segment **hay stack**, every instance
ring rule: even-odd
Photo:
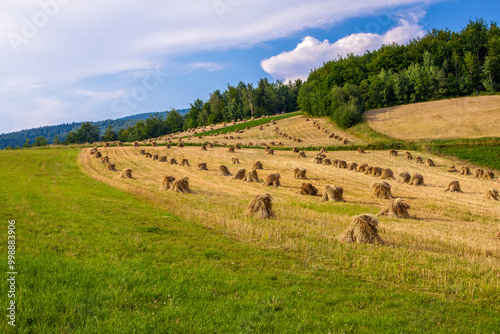
[[[295,168],[294,171],[294,175],[295,179],[307,179],[306,174],[306,169],[302,168]]]
[[[239,159],[237,158],[232,158],[231,160],[233,164],[240,164]]]
[[[165,156],[159,156],[158,161],[161,162],[167,162],[167,156],[163,155]]]
[[[217,171],[217,175],[220,176],[232,176],[232,175],[229,171],[227,167],[223,165],[219,166],[219,167]]]
[[[206,145],[201,145],[201,149],[202,151],[206,151],[207,150]]]
[[[262,170],[263,168],[263,167],[260,161],[258,161],[254,163],[253,168],[254,169],[258,169]]]
[[[323,160],[321,157],[316,157],[311,161],[317,164],[321,164]]]
[[[380,176],[381,179],[395,179],[394,176],[393,171],[391,169],[387,168],[383,169],[382,168],[382,172]]]
[[[424,179],[422,175],[417,173],[414,173],[410,181],[410,185],[419,186],[425,186],[424,181]]]
[[[405,154],[405,158],[408,160],[412,160],[413,158],[410,152],[406,151]]]
[[[263,186],[272,186],[277,187],[281,185],[280,182],[280,174],[278,173],[273,173],[275,174],[270,174],[266,179],[263,184]]]
[[[234,179],[241,180],[245,179],[246,170],[243,168],[238,170],[233,178]]]
[[[160,190],[170,190],[171,187],[173,182],[175,181],[175,178],[172,176],[165,175],[163,179],[160,188]]]
[[[428,158],[426,161],[425,165],[428,167],[434,167],[436,166],[432,159]]]
[[[357,151],[359,154],[364,154],[365,152],[363,148],[359,147]]]
[[[100,160],[101,163],[106,164],[109,162],[109,157],[107,156],[103,156],[105,157],[101,157]]]
[[[190,166],[188,160],[189,159],[182,159],[180,165],[181,166]]]
[[[306,158],[306,155],[304,151],[301,151],[298,156],[300,158]]]
[[[419,156],[418,155],[415,159],[415,163],[422,164],[424,164],[422,158]]]
[[[478,178],[482,178],[484,174],[484,170],[479,168],[476,168],[474,173],[474,177]]]
[[[328,153],[325,147],[323,147],[320,149],[320,153]]]
[[[266,154],[270,155],[274,155],[274,151],[271,147],[270,149],[266,150]]]
[[[363,163],[359,165],[358,165],[356,169],[357,172],[363,172],[364,174],[366,167],[368,167],[368,164],[367,163]]]
[[[398,182],[403,183],[410,183],[411,179],[411,175],[408,172],[404,171],[406,172],[402,172],[399,174],[399,178]]]
[[[208,146],[209,148],[213,148],[215,146],[210,142],[208,142]]]
[[[332,163],[331,159],[327,158],[324,158],[322,162],[323,165],[332,165]]]
[[[371,175],[372,171],[374,167],[372,166],[366,166],[364,172],[365,175]]]
[[[159,159],[159,158],[158,154],[154,153],[156,154],[153,154],[153,161],[158,161]]]
[[[265,219],[275,217],[275,214],[272,209],[272,198],[270,194],[264,194],[262,195],[258,195],[254,197],[254,198],[250,203],[247,209],[246,214],[256,216],[256,217]]]
[[[347,162],[342,160],[338,160],[337,162],[337,166],[338,168],[347,169],[348,165],[347,167]]]
[[[458,171],[454,165],[453,165],[449,167],[447,171],[448,172],[458,172]]]
[[[132,169],[127,169],[129,168],[125,169],[121,172],[120,177],[121,178],[133,178],[132,175],[132,171],[133,173]]]
[[[166,145],[167,150],[168,149],[172,148],[171,147],[171,146],[168,142]]]
[[[145,150],[141,149],[139,155],[145,155],[146,154]]]
[[[171,158],[167,160],[167,164],[174,165],[174,164],[176,165],[178,164],[175,158]]]
[[[396,156],[398,155],[398,151],[396,150],[391,149],[389,152],[390,156]]]
[[[500,198],[499,191],[496,189],[492,188],[487,191],[486,196],[487,199],[493,199],[498,201]]]
[[[152,158],[152,154],[148,152],[144,154],[146,158]]]
[[[298,153],[299,151],[295,146],[292,151],[294,153]]]
[[[235,150],[234,146],[230,146],[228,149],[228,152],[233,153],[235,152]]]
[[[171,191],[176,192],[187,193],[191,193],[188,182],[189,178],[187,177],[183,177],[185,178],[175,180],[171,185],[170,190]]]
[[[177,146],[177,147],[181,148],[179,147],[184,147],[184,144],[181,142],[179,142]]]
[[[297,193],[297,194],[302,195],[309,195],[314,196],[316,195],[318,191],[316,187],[315,187],[310,183],[303,183],[300,190]]]
[[[482,178],[484,180],[493,180],[494,178],[494,172],[490,170],[486,171],[484,171],[484,174]]]
[[[385,244],[378,234],[377,225],[378,227],[378,222],[376,218],[372,215],[368,214],[363,214],[352,217],[349,226],[338,238],[341,241],[349,243],[357,243],[362,244],[366,243],[380,245]]]
[[[371,171],[371,175],[375,177],[380,177],[382,175],[383,169],[379,167],[373,167]]]
[[[156,141],[153,141],[152,144],[153,147],[158,147],[158,145]]]
[[[249,172],[248,172],[243,180],[246,182],[259,182],[257,171],[256,169],[253,169]]]
[[[107,162],[105,170],[110,171],[117,171],[115,164],[110,162]]]
[[[110,147],[110,143],[108,142],[106,142],[103,147]]]
[[[123,143],[121,141],[117,141],[117,146],[119,147],[123,147]]]
[[[450,182],[445,192],[447,191],[454,192],[458,192],[463,193],[463,192],[460,187],[459,181],[455,180],[455,181]]]
[[[207,164],[205,163],[198,163],[196,167],[196,170],[208,170],[207,168]]]
[[[136,141],[135,141],[133,145],[133,147],[140,147],[139,143]]]
[[[97,151],[95,154],[95,158],[97,159],[102,157],[102,156],[101,152]]]
[[[460,175],[472,175],[468,166],[462,166],[459,172]]]
[[[94,154],[98,151],[97,147],[93,147],[90,151],[91,156],[92,155]]]
[[[328,201],[344,202],[343,195],[343,188],[335,185],[325,185],[325,188],[321,199],[320,200],[321,202]]]
[[[348,162],[348,170],[351,170],[356,171],[356,170],[358,166],[359,165],[355,162]]]
[[[411,207],[403,200],[399,198],[396,198],[393,202],[389,204],[386,208],[377,214],[377,215],[381,215],[390,217],[401,218],[411,218],[407,210]]]
[[[371,185],[373,189],[373,195],[376,197],[386,199],[392,199],[393,197],[391,193],[391,185],[384,181],[379,181],[381,182],[376,182]]]

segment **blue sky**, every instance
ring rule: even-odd
[[[404,43],[435,27],[459,30],[471,19],[482,18],[495,21],[500,13],[499,1],[415,0],[357,0],[266,1],[256,0],[217,0],[163,1],[105,0],[92,2],[80,0],[8,0],[1,5],[0,17],[0,83],[0,133],[67,122],[117,118],[137,113],[185,108],[196,98],[207,99],[210,92],[241,81],[255,84],[262,76],[274,80],[305,79],[311,69],[348,52],[362,53],[367,49],[375,49],[384,43]]]

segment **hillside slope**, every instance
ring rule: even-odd
[[[469,97],[413,104],[367,111],[365,114],[369,125],[376,131],[391,137],[402,140],[422,140],[468,138],[500,137],[500,96],[493,96]]]

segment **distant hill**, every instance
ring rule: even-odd
[[[14,147],[18,146],[22,147],[28,138],[32,144],[36,137],[43,136],[48,140],[49,144],[53,143],[55,137],[57,134],[61,141],[64,140],[68,132],[72,131],[80,127],[83,122],[73,122],[49,126],[45,126],[13,132],[2,134],[0,134],[0,149],[3,149],[9,146]],[[156,114],[157,112],[152,112],[146,113],[137,114],[113,120],[109,119],[104,121],[92,122],[100,128],[102,135],[109,125],[112,125],[114,130],[118,131],[123,128],[127,128],[134,125],[140,120],[144,120]],[[188,113],[189,109],[180,109],[176,110],[181,114]],[[160,114],[166,115],[166,112],[158,112]]]

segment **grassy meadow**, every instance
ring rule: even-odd
[[[393,195],[410,203],[412,219],[380,218],[380,234],[386,244],[382,246],[344,244],[335,239],[349,224],[350,216],[365,213],[377,214],[389,201],[372,197],[369,185],[377,179],[369,175],[311,162],[315,152],[308,151],[306,160],[289,151],[276,151],[274,155],[266,155],[261,149],[242,149],[230,154],[224,146],[202,151],[196,146],[166,149],[166,146],[98,148],[120,170],[132,167],[134,179],[121,179],[89,154],[89,149],[61,148],[0,151],[0,193],[3,245],[7,244],[7,221],[16,220],[17,274],[17,325],[15,330],[5,322],[1,331],[8,333],[324,333],[424,332],[491,333],[500,329],[500,244],[496,236],[499,231],[500,203],[484,199],[484,190],[498,186],[498,180],[488,181],[445,172],[453,159],[415,151],[411,154],[433,159],[438,166],[430,168],[381,151],[369,151],[363,155],[350,151],[327,153],[327,157],[391,168],[397,176],[398,172],[422,173],[426,187],[416,187],[390,180]],[[344,188],[345,203],[319,202],[319,196],[301,196],[296,194],[303,181],[292,178],[294,167],[306,167],[308,179],[321,193],[324,184],[338,184]],[[271,173],[280,172],[283,187],[273,188],[216,175],[217,166],[225,164],[233,174],[240,168],[249,169],[259,159],[265,168],[258,171],[261,180]],[[266,191],[272,195],[277,219],[261,220],[243,214],[251,198]],[[313,143],[325,143],[328,138],[301,119],[300,125],[292,118],[278,120],[278,126]],[[161,191],[159,185],[163,175],[188,176],[193,194],[180,194]],[[167,165],[139,155],[141,149],[180,160],[186,157],[192,166]],[[460,180],[464,194],[448,194],[444,190],[450,180]],[[247,132],[258,131],[258,141],[273,139],[270,126],[263,131],[252,128]],[[196,162],[207,162],[209,171],[195,171]],[[239,158],[241,165],[230,165],[231,157]],[[2,291],[7,291],[7,282],[2,280]],[[3,305],[8,305],[5,292],[2,296]]]

